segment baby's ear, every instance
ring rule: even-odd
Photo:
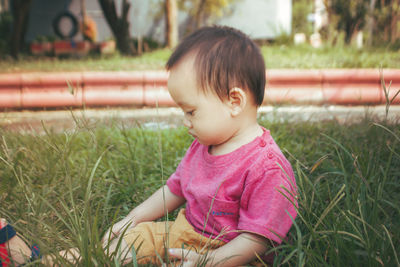
[[[229,92],[229,103],[231,110],[231,114],[232,116],[236,116],[240,114],[244,109],[246,105],[247,101],[247,95],[243,89],[237,87],[233,87]]]

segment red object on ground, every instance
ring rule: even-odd
[[[43,73],[20,73],[0,74],[0,109],[11,108],[17,109],[44,108],[111,106],[175,106],[175,105],[167,90],[167,83],[168,73],[164,71],[146,71],[142,72],[87,72]],[[377,105],[386,103],[385,96],[381,83],[381,75],[379,70],[371,69],[335,69],[313,70],[299,70],[277,69],[266,71],[267,83],[265,94],[264,104],[319,105],[327,104],[338,105]],[[400,70],[394,69],[384,69],[382,73],[387,87],[391,84],[389,94],[390,99],[400,88]],[[400,105],[400,95],[391,103]]]
[[[10,263],[10,260],[6,243],[1,243],[0,246],[0,262],[2,267],[8,267]],[[4,228],[7,225],[1,218],[0,223],[0,229]]]
[[[88,54],[91,48],[91,43],[88,41],[73,41],[59,40],[61,41],[57,41],[53,42],[53,47],[54,53],[56,56],[61,55],[79,55],[83,56]]]
[[[34,43],[30,44],[30,48],[33,55],[42,55],[49,54],[51,53],[53,48],[53,44],[50,42],[43,42],[41,43]]]

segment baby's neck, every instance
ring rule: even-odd
[[[209,147],[209,153],[212,155],[222,155],[227,154],[253,141],[257,137],[262,135],[263,133],[262,127],[256,122],[252,124],[238,130],[230,139],[223,143],[217,145],[213,145]]]

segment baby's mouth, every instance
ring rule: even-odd
[[[189,134],[195,138],[197,138],[195,134],[190,131],[188,131]]]

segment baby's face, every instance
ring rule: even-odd
[[[184,125],[188,128],[188,132],[203,145],[218,145],[224,143],[230,139],[233,133],[234,129],[232,121],[231,110],[228,101],[222,101],[214,92],[205,92],[197,86],[196,76],[196,72],[193,65],[195,57],[187,56],[180,62],[170,70],[170,74],[168,80],[168,89],[174,101],[184,111]]]

